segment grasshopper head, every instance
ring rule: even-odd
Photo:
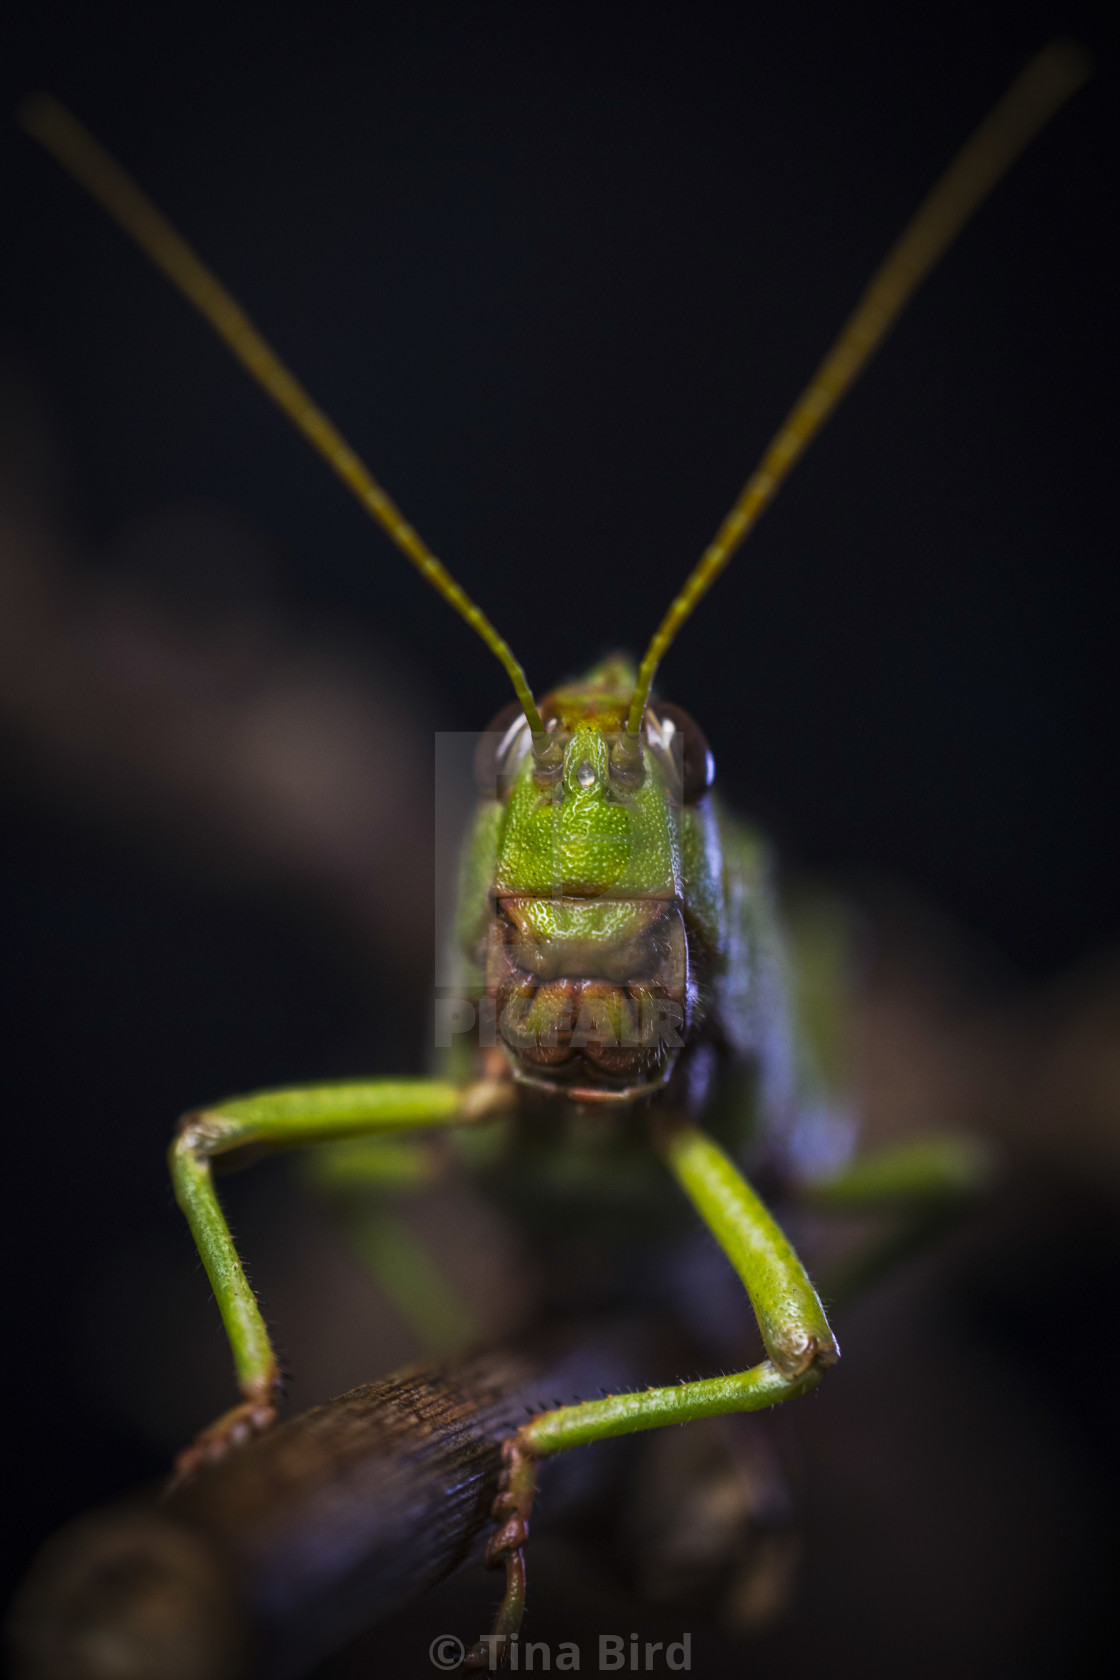
[[[677,708],[652,704],[645,713],[637,743],[624,732],[634,673],[627,662],[613,658],[577,684],[557,690],[542,703],[541,715],[559,750],[551,767],[532,752],[528,724],[518,712],[495,742],[493,770],[503,804],[487,950],[487,990],[495,1001],[502,1037],[520,1078],[585,1097],[629,1097],[665,1081],[692,1025],[695,998],[684,904],[681,827],[683,809],[705,794],[713,776],[711,755],[694,724]]]

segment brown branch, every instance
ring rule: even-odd
[[[278,1427],[160,1503],[152,1496],[83,1517],[56,1535],[42,1551],[15,1603],[11,1627],[18,1680],[240,1680],[242,1676],[293,1677],[454,1570],[487,1528],[499,1470],[499,1442],[538,1404],[629,1386],[663,1373],[650,1329],[630,1322],[588,1334],[571,1332],[432,1369],[412,1369],[351,1391]]]

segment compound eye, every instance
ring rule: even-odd
[[[715,774],[714,759],[705,736],[692,717],[682,707],[658,701],[653,709],[661,721],[672,725],[671,749],[682,778],[681,796],[684,803],[693,803],[700,799],[713,785]]]
[[[511,747],[521,738],[516,726],[519,720],[527,727],[520,702],[514,700],[499,710],[479,740],[475,754],[474,767],[477,790],[482,797],[491,799],[503,796],[508,790],[508,783],[503,786],[503,777],[511,756]]]

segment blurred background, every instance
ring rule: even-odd
[[[11,26],[0,65],[5,110],[39,87],[68,102],[194,242],[513,646],[538,693],[616,645],[638,651],[891,240],[950,155],[1028,56],[1055,33],[1085,42],[1098,68],[967,231],[666,661],[660,688],[704,723],[728,801],[769,826],[791,870],[847,894],[865,931],[857,1068],[871,1135],[964,1125],[996,1142],[1006,1165],[999,1189],[949,1246],[847,1315],[844,1367],[792,1429],[804,1559],[790,1606],[746,1649],[761,1674],[810,1646],[840,1675],[1049,1674],[1079,1669],[1111,1630],[1117,1467],[1111,1298],[1120,1280],[1120,809],[1111,762],[1117,733],[1114,366],[1115,44],[1103,6],[894,8],[416,4],[144,9],[39,5]],[[429,1033],[433,884],[433,731],[481,728],[508,697],[498,665],[359,511],[167,285],[36,146],[10,124],[0,135],[7,241],[0,282],[0,855],[6,1129],[7,1585],[64,1518],[161,1472],[176,1445],[226,1402],[228,1354],[167,1182],[163,1154],[177,1113],[218,1094],[316,1077],[421,1071]],[[286,1351],[300,1408],[415,1355],[415,1346],[281,1165],[229,1183],[232,1217]],[[693,1670],[719,1675],[744,1649],[709,1631]],[[567,1638],[561,1588],[535,1634]],[[420,1610],[398,1629],[403,1673],[417,1644]]]

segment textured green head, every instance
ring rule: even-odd
[[[564,755],[561,773],[544,787],[538,782],[531,753],[525,753],[514,774],[501,827],[496,879],[498,893],[678,896],[680,887],[679,848],[671,796],[664,769],[647,750],[643,784],[634,789],[617,786],[611,774],[610,747],[619,730],[604,728],[600,721],[582,721],[570,732],[562,730]]]
[[[502,1036],[520,1076],[609,1096],[648,1087],[666,1077],[689,1028],[694,1001],[687,927],[689,856],[696,853],[695,805],[711,783],[711,759],[697,729],[675,708],[650,708],[642,726],[639,759],[618,760],[635,670],[616,657],[544,700],[540,712],[561,753],[546,769],[534,757],[525,718],[516,715],[492,745],[498,809],[495,813],[486,969],[487,987],[500,1014]]]

